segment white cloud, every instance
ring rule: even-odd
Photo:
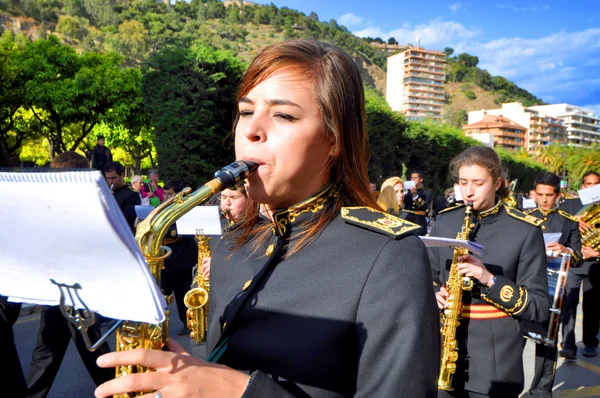
[[[449,6],[449,8],[453,14],[457,12],[463,6],[462,3],[458,2],[459,3],[453,3],[453,4]]]
[[[421,46],[437,49],[443,48],[451,44],[452,42],[472,39],[479,35],[480,30],[476,28],[468,28],[457,22],[450,21],[434,20],[427,24],[421,24],[413,27],[410,25],[406,24],[399,28],[388,32],[383,31],[377,27],[371,27],[354,32],[355,35],[362,37],[380,37],[384,39],[393,37],[401,44],[411,43],[416,45],[418,40]]]
[[[511,10],[517,12],[535,12],[543,10],[546,11],[550,9],[551,8],[547,5],[537,6],[521,7],[511,4],[496,4],[496,7],[500,9],[506,9]]]
[[[347,27],[353,26],[360,25],[364,22],[363,18],[352,13],[346,13],[338,18],[338,23]]]

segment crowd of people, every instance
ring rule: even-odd
[[[534,188],[537,207],[526,212],[507,204],[508,190],[502,164],[494,149],[474,146],[457,155],[448,167],[462,200],[456,200],[454,187],[434,198],[419,170],[410,173],[411,187],[397,175],[386,179],[379,192],[396,202],[382,204],[366,174],[369,155],[362,77],[352,58],[335,46],[301,39],[270,45],[255,58],[243,76],[236,99],[237,109],[233,132],[237,160],[257,163],[259,168],[242,183],[220,193],[223,236],[211,242],[211,256],[203,258],[196,271],[210,278],[209,326],[206,345],[210,361],[187,353],[178,343],[170,342],[168,351],[136,350],[108,353],[97,357],[98,371],[135,363],[156,371],[97,381],[96,397],[105,397],[132,391],[154,391],[155,398],[228,396],[232,397],[361,396],[388,397],[518,397],[524,389],[523,349],[529,324],[547,331],[551,304],[547,273],[547,258],[569,253],[572,259],[562,316],[562,344],[557,347],[536,346],[535,376],[527,394],[551,398],[557,357],[577,358],[574,330],[580,287],[584,286],[583,356],[596,356],[599,326],[598,294],[599,248],[581,245],[581,233],[591,227],[574,215],[583,205],[575,200],[560,201],[560,179],[550,172],[537,175]],[[135,206],[145,202],[154,206],[182,191],[183,183],[173,179],[160,188],[158,172],[148,172],[149,183],[134,176],[130,187],[124,183],[124,167],[113,161],[102,165],[106,180],[133,232],[136,223]],[[183,334],[188,333],[182,297],[192,282],[192,269],[199,261],[194,237],[181,237],[174,228],[164,239],[174,252],[166,262],[162,280],[164,293],[174,292]],[[458,355],[451,382],[452,391],[438,389],[441,350],[440,315],[453,310],[446,284],[453,268],[472,283],[472,289],[463,291],[456,341]],[[463,254],[457,257],[453,247],[426,247],[418,235],[455,238],[462,232],[485,248],[482,256]],[[600,175],[594,171],[584,175],[582,188],[600,184]],[[544,233],[561,233],[558,242],[544,243]],[[60,339],[69,341],[69,330],[63,329]]]

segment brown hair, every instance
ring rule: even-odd
[[[306,39],[298,39],[277,43],[265,48],[254,60],[243,75],[236,98],[237,103],[260,83],[283,69],[299,73],[314,84],[317,101],[324,121],[326,137],[333,142],[335,154],[329,160],[333,190],[337,193],[333,200],[333,205],[326,208],[318,220],[313,219],[304,225],[297,239],[291,245],[288,255],[298,251],[305,246],[329,223],[333,220],[344,206],[368,206],[378,208],[369,191],[369,182],[367,168],[369,153],[363,84],[360,72],[351,57],[340,49],[332,45]],[[272,225],[255,228],[259,212],[259,204],[251,201],[247,210],[245,223],[240,227],[241,231],[235,245],[237,249],[255,236],[260,235],[266,238]],[[234,123],[233,134],[240,116],[237,113]],[[258,239],[257,248],[262,240]]]
[[[497,153],[492,148],[481,146],[475,146],[469,148],[458,155],[450,162],[450,173],[453,180],[457,183],[459,176],[459,169],[465,165],[477,165],[486,169],[492,177],[494,183],[499,177],[501,180],[501,184],[497,192],[503,200],[508,194],[508,190],[505,184],[503,176],[503,170],[501,161]]]
[[[246,188],[244,182],[241,182],[229,188],[230,189],[234,191],[237,191],[241,193],[245,196],[247,197]]]
[[[52,160],[50,167],[54,169],[74,169],[89,168],[89,161],[83,156],[73,151],[66,151],[61,154]]]

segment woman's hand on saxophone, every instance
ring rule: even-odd
[[[480,259],[470,254],[465,255],[460,257],[459,262],[457,268],[460,275],[468,277],[477,279],[480,283],[490,288],[493,284],[493,277],[494,275],[490,273]]]
[[[139,349],[109,353],[98,358],[97,362],[98,366],[105,368],[135,364],[155,369],[155,372],[131,374],[111,380],[99,386],[95,391],[95,397],[111,397],[116,394],[138,391],[159,391],[163,398],[206,397],[224,396],[231,397],[241,397],[250,381],[248,375],[225,366],[202,361],[190,356],[180,344],[170,340],[168,347],[170,352],[154,350]],[[141,397],[155,397],[152,392]]]
[[[448,292],[444,286],[441,286],[439,291],[435,293],[438,306],[440,310],[441,310],[445,309],[447,304],[447,300],[449,296]]]
[[[206,278],[210,278],[210,277],[211,257],[203,257],[201,267],[201,272],[205,279]]]

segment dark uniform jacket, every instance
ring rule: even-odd
[[[97,144],[92,151],[92,167],[103,172],[105,167],[108,163],[112,162],[112,155],[109,149],[105,146],[101,146]]]
[[[113,193],[118,205],[122,212],[128,224],[133,232],[135,232],[134,223],[136,218],[135,205],[141,205],[141,199],[139,193],[133,190],[130,186],[127,185],[122,187],[114,189]]]
[[[422,227],[417,233],[422,236],[426,235],[427,231],[427,222],[426,218],[431,202],[432,198],[432,194],[430,190],[420,188],[417,190],[417,194],[414,199],[410,191],[405,195],[404,200],[404,205],[405,209],[414,212],[415,214],[416,223]]]
[[[417,226],[382,212],[366,208],[346,208],[305,247],[286,258],[287,245],[307,221],[319,216],[333,201],[322,193],[297,206],[274,214],[275,222],[266,242],[253,251],[251,241],[233,253],[228,252],[229,243],[223,242],[214,256],[211,269],[210,326],[208,336],[208,352],[227,344],[225,352],[218,362],[252,374],[253,378],[243,397],[339,397],[346,396],[369,397],[436,397],[439,362],[439,317],[436,309],[426,250],[414,231]]]
[[[600,266],[600,258],[596,257],[597,258],[590,258],[586,260],[578,267],[571,269],[570,272],[579,275],[589,275],[592,267]],[[573,199],[566,199],[559,207],[564,210],[571,215],[575,215],[582,209],[583,205],[580,199],[575,198]]]
[[[578,267],[582,264],[581,247],[581,239],[578,221],[568,213],[562,210],[555,208],[547,211],[538,208],[525,212],[528,214],[542,220],[540,227],[544,233],[561,233],[561,237],[558,243],[572,250],[572,254],[570,267]]]
[[[550,305],[546,272],[546,256],[543,238],[538,220],[512,208],[506,207],[499,202],[495,207],[477,216],[470,240],[485,246],[482,261],[488,270],[496,276],[496,283],[489,289],[479,284],[474,287],[472,292],[463,292],[463,301],[463,318],[457,331],[457,339],[459,343],[457,369],[453,377],[453,385],[455,389],[500,396],[517,396],[524,387],[522,353],[524,342],[520,320],[543,322],[548,318]],[[449,238],[456,238],[462,227],[465,215],[465,205],[459,205],[440,212],[430,235]],[[429,248],[434,282],[438,285],[446,285],[453,256],[453,248]]]
[[[574,199],[566,199],[560,203],[558,207],[563,210],[572,215],[576,215],[576,214],[583,206],[581,200],[577,198],[572,198]]]

